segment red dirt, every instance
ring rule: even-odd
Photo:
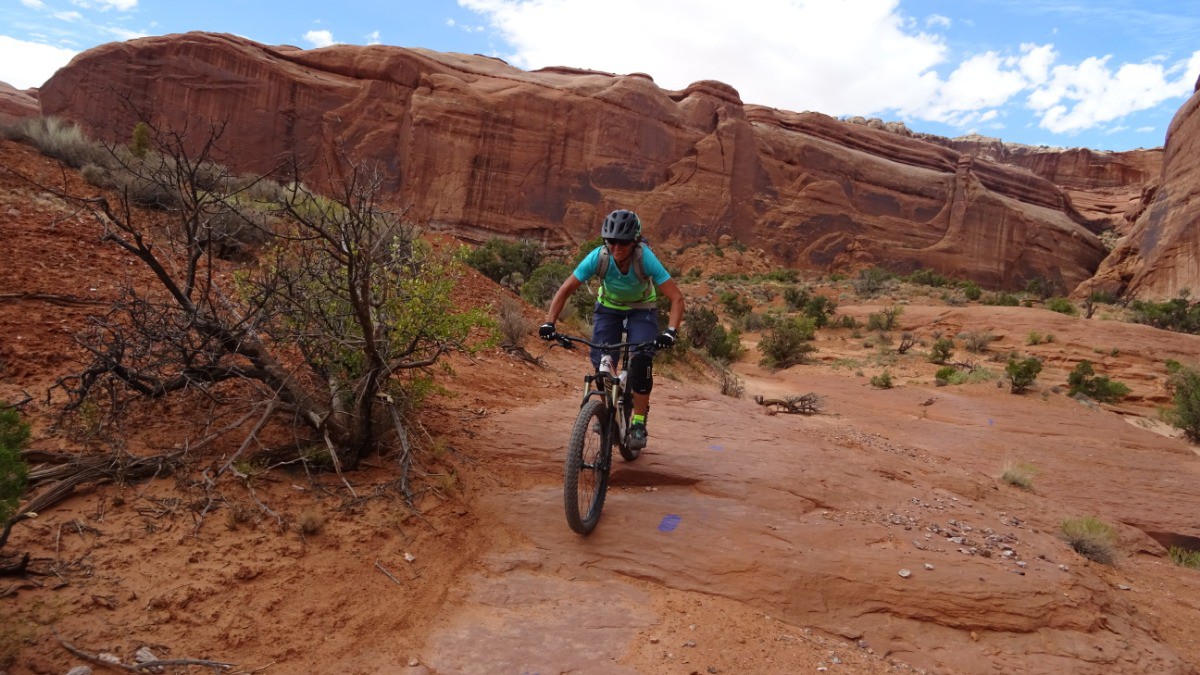
[[[234,434],[195,451],[191,471],[136,484],[94,486],[16,528],[5,552],[30,552],[45,576],[0,577],[0,657],[12,660],[7,673],[62,673],[85,662],[64,647],[114,654],[128,664],[141,646],[162,658],[210,659],[235,664],[234,673],[625,673],[936,672],[1196,672],[1200,649],[1192,628],[1200,621],[1200,571],[1173,566],[1155,536],[1198,537],[1200,460],[1194,447],[1162,433],[1156,410],[1167,402],[1164,360],[1194,363],[1200,339],[1115,321],[1067,317],[1035,308],[951,307],[935,298],[913,297],[903,309],[902,325],[928,341],[934,331],[986,330],[1000,336],[991,353],[1015,350],[1044,357],[1047,365],[1031,393],[1018,397],[990,382],[937,388],[921,348],[883,360],[847,329],[821,331],[814,362],[774,374],[756,366],[755,335],[745,336],[749,354],[734,367],[746,383],[747,398],[721,396],[710,374],[682,363],[658,366],[649,450],[635,464],[618,463],[600,527],[588,538],[567,529],[560,504],[562,448],[578,402],[584,356],[527,342],[541,368],[497,350],[449,359],[455,370],[424,414],[424,487],[412,509],[396,496],[394,457],[375,458],[348,476],[358,499],[335,476],[282,468],[244,480],[222,476],[208,513],[197,470],[225,462],[242,440]],[[98,226],[62,202],[0,171],[0,221],[9,254],[0,274],[0,395],[11,402],[30,392],[35,449],[106,452],[54,423],[58,397],[46,404],[45,392],[79,355],[70,337],[100,305],[58,304],[46,296],[111,300],[120,281],[142,272],[113,246],[100,244]],[[130,452],[158,452],[203,438],[197,398],[142,405],[125,428]],[[1060,520],[1091,514],[1115,526],[1120,534],[1117,566],[1091,564],[1055,537]],[[1083,357],[1134,391],[1120,406],[1086,406],[1054,389]],[[750,397],[821,393],[825,411],[817,416],[770,415]],[[0,143],[0,163],[52,182],[59,175],[54,163],[6,140]],[[1022,491],[997,479],[1007,462],[1035,466],[1034,490]],[[507,293],[475,276],[462,297],[492,305]],[[852,306],[847,295],[840,311],[862,318],[886,304]],[[867,382],[886,368],[898,386],[882,391]],[[1054,342],[1030,347],[1025,338],[1033,331],[1054,334]],[[684,288],[695,303],[710,289],[698,285]],[[89,189],[67,171],[70,190]]]

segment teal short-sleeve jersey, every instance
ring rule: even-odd
[[[614,260],[610,259],[605,276],[601,281],[601,288],[598,300],[604,305],[616,309],[630,309],[636,304],[657,302],[656,287],[669,280],[671,276],[649,247],[639,243],[642,251],[642,265],[647,281],[643,282],[638,277],[632,263],[627,273],[622,273]],[[598,271],[600,256],[603,246],[596,248],[583,259],[574,271],[574,275],[580,282],[585,282],[595,277]]]

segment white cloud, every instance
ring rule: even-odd
[[[50,16],[56,19],[68,22],[77,22],[83,19],[82,15],[78,12],[74,11],[58,11],[50,13]]]
[[[101,10],[106,11],[110,9],[115,9],[119,11],[129,11],[135,8],[138,4],[138,0],[97,0]]]
[[[973,17],[932,14],[920,21],[904,14],[899,0],[858,0],[849,3],[814,0],[664,0],[608,0],[601,9],[591,0],[458,0],[458,4],[483,16],[490,29],[513,48],[513,54],[498,54],[518,67],[529,69],[565,65],[617,73],[647,72],[664,88],[681,89],[699,79],[718,79],[737,88],[744,101],[794,110],[816,110],[832,115],[899,115],[902,119],[942,122],[962,129],[977,124],[1001,125],[1006,115],[1016,115],[1015,103],[1035,113],[1040,127],[1059,134],[1107,126],[1129,114],[1188,94],[1200,69],[1200,51],[1173,66],[1150,59],[1142,63],[1109,64],[1111,57],[1095,57],[1065,65],[1053,44],[1022,43],[1015,51],[1001,49],[966,55],[954,63],[946,38],[928,31],[973,24]],[[448,19],[447,25],[465,27]]]
[[[335,44],[331,31],[325,30],[309,30],[302,38],[307,42],[317,48],[329,46]]]
[[[364,36],[367,45],[376,45],[381,44],[380,33],[378,30],[376,30]]]
[[[29,8],[39,10],[44,8],[44,3],[40,0],[20,0],[21,4]]]
[[[102,31],[113,36],[122,41],[146,37],[149,33],[131,30],[116,26],[101,27]]]
[[[1034,89],[1027,99],[1028,106],[1041,116],[1039,126],[1055,133],[1075,133],[1119,119],[1131,113],[1152,108],[1170,99],[1186,96],[1192,91],[1195,73],[1200,64],[1200,51],[1196,51],[1187,62],[1180,62],[1168,67],[1159,62],[1125,63],[1114,71],[1108,66],[1111,56],[1087,58],[1077,65],[1059,65],[1052,69],[1048,81]]]
[[[0,80],[8,83],[18,89],[26,89],[32,87],[39,87],[61,67],[65,65],[76,55],[75,51],[42,44],[27,42],[0,35]]]
[[[926,26],[932,28],[950,28],[952,25],[952,20],[944,15],[934,14],[926,18]]]

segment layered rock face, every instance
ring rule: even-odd
[[[1161,179],[1145,192],[1144,207],[1131,230],[1101,267],[1092,286],[1144,299],[1163,300],[1174,298],[1186,289],[1194,299],[1200,291],[1200,229],[1196,226],[1200,219],[1200,80],[1195,92],[1176,114],[1168,128]]]
[[[846,271],[877,264],[899,272],[928,266],[994,287],[1016,287],[1037,276],[1070,288],[1090,277],[1106,253],[1095,233],[1113,227],[1115,207],[1078,209],[1064,190],[1034,171],[994,161],[981,154],[811,113],[794,113],[744,104],[732,86],[704,80],[679,91],[662,90],[646,75],[623,76],[561,68],[525,72],[492,58],[383,46],[338,46],[309,51],[262,45],[229,35],[192,33],[105,45],[81,54],[44,86],[39,94],[43,113],[75,119],[108,140],[126,140],[140,110],[161,126],[187,129],[198,142],[213,123],[227,123],[220,145],[230,151],[225,161],[240,171],[265,171],[293,153],[310,167],[304,179],[318,184],[344,174],[348,161],[381,163],[390,178],[388,199],[416,222],[479,241],[495,235],[536,239],[553,246],[568,246],[594,235],[605,212],[628,207],[640,213],[654,242],[682,244],[726,235],[771,253],[781,264],[818,271]],[[1104,166],[1110,186],[1084,171],[1097,188],[1140,191],[1142,175],[1151,169],[1131,161],[1132,168]],[[1060,160],[1056,173],[1081,174]]]

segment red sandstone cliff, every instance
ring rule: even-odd
[[[30,93],[36,90],[19,90],[4,82],[0,82],[0,118],[19,118],[37,116],[40,112],[37,99]]]
[[[623,76],[562,68],[525,72],[492,58],[383,46],[338,46],[308,51],[262,45],[230,35],[191,33],[104,45],[79,55],[41,89],[42,113],[77,119],[108,140],[127,139],[135,118],[128,104],[175,128],[206,129],[210,123],[228,121],[223,145],[231,151],[227,162],[240,170],[265,170],[292,151],[313,166],[312,181],[328,176],[341,149],[354,161],[380,161],[392,175],[393,200],[419,222],[477,240],[499,234],[567,245],[593,234],[601,214],[617,206],[639,210],[656,242],[685,242],[730,235],[794,267],[830,271],[881,263],[896,271],[928,266],[994,286],[1018,286],[1034,276],[1059,280],[1067,289],[1089,278],[1106,254],[1095,233],[1118,226],[1130,193],[1139,194],[1154,159],[1095,164],[1082,150],[1075,161],[1034,156],[1027,169],[1003,158],[809,113],[795,113],[743,104],[734,88],[718,82],[700,81],[679,92],[661,89],[646,75]],[[1119,195],[1084,204],[1046,177],[1070,177],[1074,190],[1115,189]]]

